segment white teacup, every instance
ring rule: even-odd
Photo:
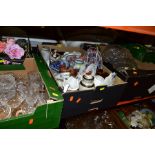
[[[98,75],[96,75],[94,79],[94,81],[95,87],[100,86],[104,84],[104,78],[102,76]]]
[[[68,90],[69,90],[73,91],[79,89],[79,80],[75,78],[72,76],[67,79],[69,80],[64,81],[63,85],[64,89],[64,93],[65,92]]]

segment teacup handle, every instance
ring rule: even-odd
[[[70,85],[68,84],[67,83],[64,87],[63,91],[64,93],[67,92],[68,89]]]

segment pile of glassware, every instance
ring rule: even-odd
[[[137,66],[129,50],[120,46],[121,45],[108,45],[108,47],[107,45],[102,53],[102,57],[105,62],[112,64],[112,65],[116,70],[121,71],[123,69],[130,69],[132,70],[133,68],[137,68]]]
[[[28,114],[33,113],[38,106],[46,103],[46,100],[48,96],[43,83],[38,73],[36,72],[30,72],[25,76],[15,76],[15,75],[11,73],[7,74],[1,74],[0,77],[0,120],[12,117],[17,117],[20,115],[24,114]]]
[[[118,128],[117,125],[113,119],[111,115],[108,111],[104,110],[106,111],[95,112],[95,113],[92,112],[78,116],[77,116],[66,121],[66,128],[69,129],[113,129]]]

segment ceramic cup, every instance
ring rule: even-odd
[[[69,79],[65,81],[64,82],[63,84],[64,90],[65,93],[67,90],[74,91],[79,89],[79,83],[78,79],[74,78],[76,77],[71,76],[70,78],[69,76]]]
[[[98,75],[96,75],[94,79],[95,88],[96,87],[102,85],[103,85],[104,81],[104,78],[102,76]]]

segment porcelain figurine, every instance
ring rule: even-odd
[[[50,53],[50,61],[52,62],[56,61],[60,59],[60,54],[56,51],[58,50],[54,50],[54,51]]]
[[[103,65],[102,57],[100,51],[99,52],[98,47],[90,47],[87,51],[87,57],[86,55],[87,59],[86,57],[87,64],[96,64],[99,69],[102,69]]]

